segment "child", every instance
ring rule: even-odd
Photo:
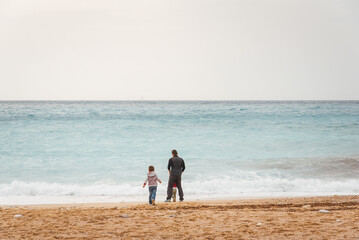
[[[155,201],[157,188],[157,180],[159,183],[163,183],[162,182],[156,175],[154,166],[149,166],[149,172],[147,175],[147,177],[143,185],[143,189],[145,187],[147,182],[148,182],[149,192],[149,204],[155,205]]]
[[[176,183],[174,183],[172,193],[173,202],[176,202],[176,198],[177,188]]]

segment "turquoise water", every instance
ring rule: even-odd
[[[288,194],[359,194],[359,101],[341,102],[266,102],[262,101],[204,102],[120,102],[44,102],[0,102],[0,197],[21,196],[133,196],[138,199],[146,195],[140,187],[146,173],[148,165],[154,165],[159,176],[166,181],[168,176],[166,166],[172,149],[177,149],[181,157],[185,160],[187,168],[183,177],[185,194],[194,198],[208,197],[214,195],[222,197]],[[158,191],[165,193],[165,183]]]

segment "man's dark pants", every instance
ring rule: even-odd
[[[176,184],[178,189],[180,200],[183,200],[183,192],[181,184],[181,174],[179,175],[173,174],[171,173],[168,184],[167,193],[167,200],[170,200],[172,196],[173,186],[175,182]]]

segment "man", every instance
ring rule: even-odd
[[[183,192],[181,184],[181,177],[182,173],[185,169],[185,164],[183,159],[179,157],[178,158],[178,154],[176,150],[172,150],[172,155],[173,157],[169,159],[168,166],[168,170],[170,175],[168,184],[167,193],[167,198],[165,202],[170,202],[171,200],[173,188],[174,183],[176,183],[179,194],[180,199],[181,203],[184,199],[183,196]]]

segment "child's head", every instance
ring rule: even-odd
[[[155,171],[155,170],[154,166],[150,165],[152,166],[149,166],[148,171],[149,169],[149,172]]]

